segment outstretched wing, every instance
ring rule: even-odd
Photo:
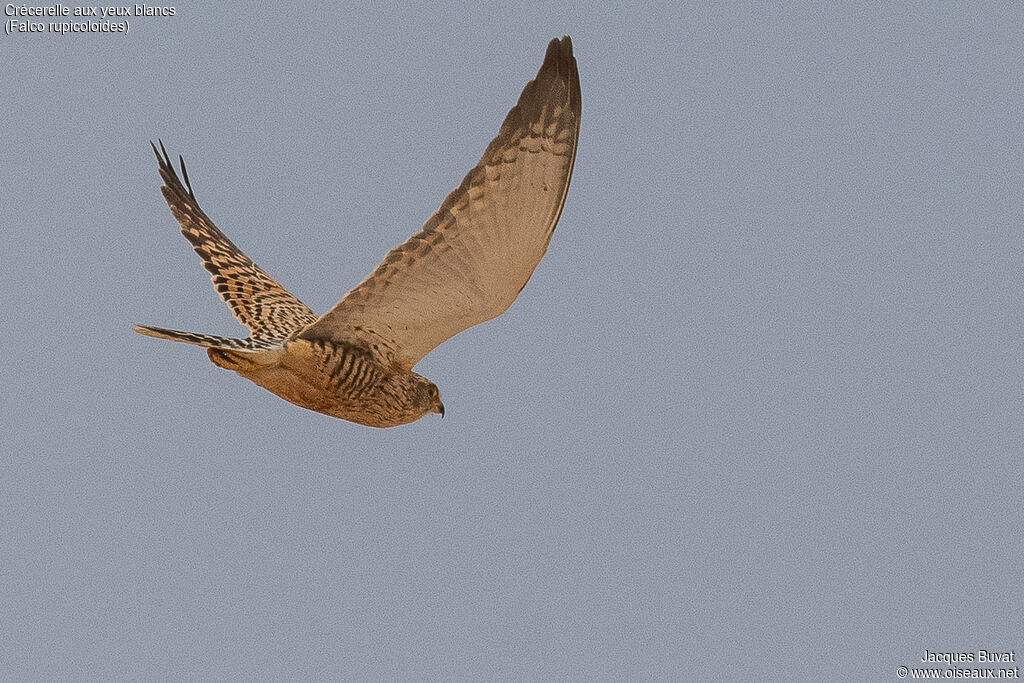
[[[432,349],[455,334],[504,313],[523,288],[545,252],[564,203],[575,158],[580,118],[580,85],[570,37],[552,40],[536,78],[528,83],[479,162],[416,235],[390,251],[378,268],[320,319],[297,336],[310,340],[327,339],[363,344],[396,369],[408,370]]]
[[[159,171],[164,183],[161,190],[184,236],[191,244],[212,276],[212,281],[219,295],[231,309],[236,318],[248,328],[253,337],[284,339],[293,332],[310,324],[317,319],[317,315],[253,262],[222,233],[199,206],[189,181],[183,159],[179,156],[184,185],[177,175],[161,140],[159,150],[151,143],[159,163]]]

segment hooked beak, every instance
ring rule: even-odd
[[[439,413],[442,419],[444,418],[445,412],[444,404],[439,401],[438,403],[437,410]]]

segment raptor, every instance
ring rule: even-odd
[[[233,338],[141,325],[133,327],[138,333],[205,347],[212,363],[235,372],[298,406],[368,426],[387,427],[411,422],[429,413],[445,414],[437,385],[412,370],[418,361],[438,345],[463,330],[502,314],[518,296],[546,251],[565,201],[576,153],[580,121],[580,85],[570,37],[552,40],[536,77],[528,83],[480,160],[417,233],[390,251],[379,266],[326,313],[319,317],[236,247],[198,205],[183,160],[179,155],[180,179],[163,144],[153,146],[163,183],[161,190],[183,234],[211,274],[216,291],[250,333],[246,338]]]

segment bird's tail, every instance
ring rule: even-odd
[[[174,330],[145,325],[135,324],[133,330],[144,335],[192,344],[206,348],[210,360],[218,366],[245,374],[272,363],[278,354],[268,351],[274,349],[280,351],[282,347],[282,340],[253,337],[242,339]]]
[[[174,330],[146,325],[137,324],[132,327],[134,331],[148,336],[182,342],[208,348],[248,351],[256,351],[270,348],[280,345],[280,341],[257,338],[251,338],[242,339]]]

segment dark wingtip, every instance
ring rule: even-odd
[[[179,154],[179,163],[182,173],[184,183],[188,191],[190,196],[195,200],[195,195],[190,183],[187,171],[183,157]]]
[[[560,38],[554,38],[548,44],[544,60],[535,79],[540,82],[549,79],[566,83],[570,90],[570,108],[578,113],[580,108],[580,90],[577,63],[573,53],[572,38],[566,35]]]
[[[159,149],[158,150],[157,145],[150,141],[151,148],[152,148],[157,159],[161,169],[170,165],[170,161],[162,140],[158,138]]]
[[[157,158],[161,174],[165,181],[165,186],[171,187],[176,183],[181,184],[177,173],[173,166],[168,153],[162,140],[158,138],[159,150],[156,144],[150,141],[151,146]],[[195,194],[191,185],[183,157],[179,154],[179,164],[181,169],[181,173],[185,188],[192,199],[195,199]]]
[[[548,45],[542,67],[551,64],[565,63],[566,64],[574,62],[572,41],[570,37],[566,35],[561,38],[555,38],[550,41]]]

